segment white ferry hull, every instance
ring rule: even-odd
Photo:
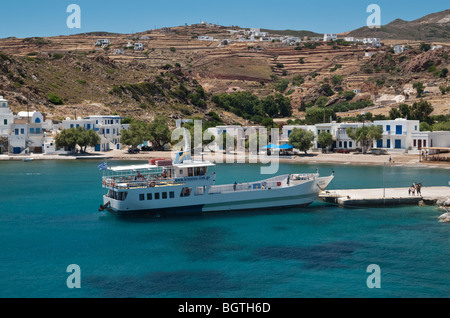
[[[114,200],[107,196],[103,198],[104,207],[112,213],[122,215],[150,214],[163,215],[190,215],[214,212],[246,210],[256,210],[277,208],[306,207],[315,201],[322,190],[326,188],[334,176],[330,176],[296,183],[294,180],[290,186],[252,191],[233,191],[225,193],[207,193],[196,196],[193,194],[189,197],[176,197],[184,186],[174,186],[169,188],[137,189],[128,192],[126,200],[122,201]],[[174,196],[172,199],[167,195],[167,199],[151,200],[140,200],[139,198],[150,193],[155,194],[153,193],[164,192],[168,193],[173,192]],[[204,183],[199,180],[198,186]],[[196,183],[190,186],[196,187]]]

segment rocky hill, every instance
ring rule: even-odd
[[[405,21],[401,19],[397,19],[386,25],[377,28],[371,29],[367,27],[360,28],[349,33],[349,36],[360,37],[374,37],[384,39],[421,41],[448,42],[450,38],[450,9],[440,12],[431,14],[419,19],[412,21]]]
[[[150,121],[157,113],[173,119],[189,117],[204,117],[216,112],[225,123],[246,123],[244,119],[218,107],[211,99],[216,94],[248,91],[262,98],[277,93],[291,98],[294,118],[303,118],[305,107],[314,106],[323,93],[323,86],[328,83],[333,93],[327,96],[327,105],[348,101],[348,95],[344,92],[361,91],[351,102],[362,100],[376,101],[380,96],[403,94],[405,86],[421,80],[430,91],[437,89],[438,94],[426,96],[434,105],[437,114],[446,114],[450,112],[447,96],[439,93],[439,86],[449,87],[448,75],[441,77],[442,70],[449,67],[448,43],[438,50],[420,49],[420,42],[409,45],[409,50],[401,54],[394,54],[391,46],[375,48],[343,42],[329,43],[307,43],[291,46],[278,41],[241,42],[237,39],[245,31],[237,27],[229,28],[223,26],[198,24],[149,31],[136,34],[114,34],[101,32],[46,38],[0,39],[0,94],[9,100],[13,111],[17,112],[29,108],[38,109],[50,118],[60,120],[68,116],[86,116],[96,114],[116,114]],[[364,111],[387,115],[393,105],[375,104],[375,108],[340,111],[340,117],[353,116]],[[103,47],[94,45],[98,39],[109,39],[111,43]],[[134,50],[134,43],[143,43],[144,50]],[[213,37],[215,41],[200,41],[199,36]],[[282,35],[283,31],[269,31],[271,36]],[[407,98],[407,103],[413,103],[416,97],[411,95]]]

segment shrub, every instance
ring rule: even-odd
[[[55,105],[63,105],[63,102],[61,98],[55,94],[54,93],[50,93],[48,96],[48,98],[49,102]]]

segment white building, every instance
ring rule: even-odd
[[[423,148],[432,147],[430,148],[437,147],[450,148],[450,131],[421,132],[420,131],[412,133],[412,144],[410,149],[407,153],[416,154],[420,154]]]
[[[431,48],[431,50],[435,50],[443,48],[443,46],[441,45],[433,45]]]
[[[374,125],[383,126],[383,136],[381,140],[374,142],[374,147],[378,149],[384,149],[391,152],[407,152],[412,146],[412,134],[420,132],[420,123],[418,120],[396,119],[397,120],[374,121]]]
[[[337,34],[324,34],[323,39],[324,42],[329,41],[333,40],[333,41],[338,39]]]
[[[345,36],[344,41],[349,42],[355,42],[355,38],[353,37],[346,37]]]
[[[143,43],[135,43],[134,46],[134,50],[139,51],[140,51],[144,50],[144,46]]]
[[[225,133],[236,138],[237,142],[236,148],[241,149],[245,149],[245,143],[246,137],[245,132],[245,128],[241,126],[237,125],[230,125],[228,126],[219,126],[208,128],[207,131],[209,133],[217,140],[220,135]],[[219,151],[223,151],[227,145],[224,144],[221,145],[216,143],[210,150]]]
[[[95,147],[95,151],[100,151],[105,152],[114,149],[121,149],[123,145],[120,143],[121,131],[124,129],[129,129],[129,124],[121,124],[122,118],[119,116],[101,116],[98,115],[94,116],[90,116],[83,119],[79,118],[75,120],[68,118],[62,122],[59,128],[64,129],[83,127],[88,130],[94,130],[101,138],[101,142]]]
[[[363,40],[363,44],[370,45],[374,47],[380,47],[381,45],[381,43],[380,38],[364,38]]]
[[[98,39],[95,44],[95,46],[103,46],[101,47],[107,46],[111,44],[111,41],[108,39]]]
[[[14,114],[13,114],[8,105],[8,101],[3,98],[3,96],[0,96],[0,137],[7,137],[10,133],[10,126],[12,125],[15,118]]]
[[[408,50],[408,48],[403,45],[398,45],[394,46],[394,53],[396,54],[400,54]]]
[[[214,37],[208,36],[200,36],[199,35],[198,40],[203,41],[215,41]]]

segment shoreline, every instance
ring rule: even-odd
[[[384,155],[360,154],[339,154],[333,153],[329,154],[315,153],[311,153],[307,155],[279,156],[279,163],[298,164],[329,164],[346,165],[369,166],[382,166],[386,163],[386,166],[402,167],[421,168],[431,168],[450,169],[450,162],[435,162],[419,161],[419,155],[397,154]],[[144,161],[157,158],[166,159],[172,159],[172,151],[141,152],[140,154],[129,154],[123,150],[113,150],[107,153],[94,152],[81,155],[54,155],[34,154],[27,156],[22,156],[0,155],[0,162],[5,161],[20,161],[31,158],[34,160],[91,160],[132,161]],[[222,158],[224,164],[241,163],[237,160],[243,161],[243,157],[232,154],[228,154],[226,158],[225,153]],[[204,159],[214,162],[218,154],[213,155],[204,155]],[[247,153],[244,157],[247,164],[256,164],[249,161],[249,156]],[[392,162],[389,162],[389,158],[392,158]]]

